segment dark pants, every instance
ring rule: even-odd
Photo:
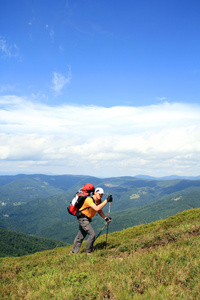
[[[86,218],[78,218],[79,226],[79,230],[77,235],[74,241],[72,252],[77,253],[80,249],[82,242],[88,233],[89,236],[86,245],[86,252],[89,253],[91,252],[93,248],[93,244],[95,239],[95,233],[88,219]]]

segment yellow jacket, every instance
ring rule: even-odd
[[[94,217],[96,213],[96,211],[89,206],[92,206],[94,203],[94,201],[92,197],[87,197],[82,206],[79,210],[80,211],[89,218],[90,218],[90,219]],[[102,203],[102,200],[101,201]]]

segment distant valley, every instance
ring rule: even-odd
[[[146,179],[126,176],[122,177],[104,178],[100,178],[89,176],[62,175],[54,176],[38,174],[27,175],[0,176],[0,227],[5,229],[39,237],[49,238],[71,244],[76,234],[78,225],[75,217],[68,214],[67,207],[77,190],[87,182],[103,187],[105,191],[104,199],[111,193],[114,199],[111,208],[111,212],[112,222],[109,228],[110,232],[119,231],[135,225],[148,223],[171,216],[188,209],[200,207],[200,180],[181,179],[181,178],[164,180],[154,179]],[[93,219],[92,225],[96,233],[102,228],[104,221],[98,216]],[[107,215],[108,206],[103,210]]]

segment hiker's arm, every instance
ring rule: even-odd
[[[107,199],[105,199],[102,203],[98,205],[94,204],[90,206],[90,207],[96,211],[97,212],[101,211],[106,204],[108,203]]]
[[[106,217],[103,211],[101,209],[99,212],[98,210],[98,213],[104,220]]]
[[[111,218],[107,217],[106,216],[102,210],[101,210],[97,213],[108,223],[112,222],[111,221]]]

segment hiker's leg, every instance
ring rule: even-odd
[[[86,252],[88,253],[92,252],[93,248],[93,244],[95,240],[95,233],[90,223],[89,222],[88,231],[88,235],[89,235],[86,245]]]
[[[84,231],[85,232],[89,235],[86,245],[86,252],[88,253],[92,252],[94,240],[95,240],[95,233],[88,219],[86,218],[82,218],[82,222],[81,226]]]
[[[84,230],[83,229],[81,225],[80,225],[79,226],[79,230],[77,235],[74,241],[72,252],[77,253],[79,252],[82,242],[87,234],[88,233]],[[79,218],[78,222],[80,220]],[[79,223],[80,224],[80,221]]]
[[[87,234],[89,235],[86,246],[86,251],[87,253],[92,251],[93,247],[93,245],[95,238],[95,233],[88,219],[86,218],[80,218],[78,219],[79,225],[79,231],[74,241],[74,243],[72,251],[73,252],[77,253],[79,251],[83,240]]]

